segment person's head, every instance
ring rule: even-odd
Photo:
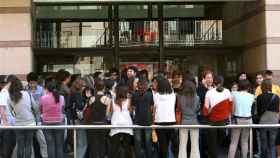
[[[129,78],[128,81],[129,92],[133,92],[133,91],[137,90],[137,84],[139,80],[138,78]]]
[[[255,81],[257,86],[260,86],[264,78],[263,79],[263,74],[261,73],[257,73],[256,76],[256,81]]]
[[[138,88],[138,89],[142,94],[146,92],[148,88],[148,81],[145,79],[140,79],[138,82],[138,86],[137,84]]]
[[[149,80],[148,71],[145,69],[144,69],[139,72],[140,76],[140,78],[142,78],[148,80]]]
[[[98,78],[103,78],[102,73],[103,72],[97,71],[99,72],[95,72],[93,75],[93,78],[94,80]]]
[[[14,103],[18,103],[21,98],[22,98],[22,94],[21,91],[23,90],[23,86],[21,81],[14,75],[9,75],[7,78],[7,82],[10,83],[9,90],[10,97],[11,99]]]
[[[60,84],[67,85],[69,82],[70,84],[71,78],[71,74],[67,71],[63,69],[60,69],[57,73],[56,79],[58,83],[58,84],[62,85]]]
[[[88,87],[92,89],[94,89],[94,80],[92,76],[90,75],[85,75],[83,78],[85,82],[87,88]]]
[[[204,83],[207,87],[213,86],[214,75],[212,71],[211,70],[207,70],[203,72],[202,79]]]
[[[131,67],[128,67],[127,71],[126,74],[127,72],[127,77],[128,79],[133,78],[135,78],[137,74],[137,68],[133,66],[129,66]]]
[[[261,83],[261,89],[263,93],[270,92],[272,91],[272,80],[270,79],[266,79],[262,81],[264,82]]]
[[[238,83],[238,90],[241,91],[249,91],[251,85],[249,80],[245,79],[247,80],[240,80]]]
[[[196,93],[196,85],[192,82],[187,80],[185,81],[184,81],[182,89],[182,91],[180,92],[182,96],[185,96],[187,101],[188,105],[194,105],[194,100]]]
[[[160,79],[156,82],[158,82],[157,92],[160,94],[169,94],[173,92],[172,88],[169,81],[167,79],[163,78],[164,79]]]
[[[7,83],[7,80],[6,82],[7,75],[0,75],[0,91],[4,88]]]
[[[215,76],[214,79],[214,84],[217,88],[217,89],[218,92],[222,92],[224,89],[223,85],[224,83],[224,78],[221,76]]]
[[[194,76],[190,71],[186,71],[184,74],[183,79],[183,83],[186,81],[190,81],[194,83],[196,86],[196,83],[197,85],[196,80]]]
[[[238,80],[246,80],[248,76],[246,72],[242,72],[238,74]]]
[[[114,81],[117,81],[119,76],[119,72],[116,68],[112,68],[110,71],[110,79]]]
[[[115,91],[116,93],[116,101],[117,105],[121,108],[122,106],[122,102],[128,98],[128,91],[129,93],[128,86],[125,84],[118,84],[116,87]]]
[[[59,95],[58,86],[56,81],[49,81],[51,82],[47,82],[46,85],[46,89],[48,93],[52,93],[52,94],[54,98],[56,103],[60,102],[59,101]]]
[[[268,80],[272,80],[273,78],[273,72],[270,70],[265,70],[264,75],[264,79]]]
[[[110,79],[108,79],[104,81],[106,91],[107,90],[112,90],[115,83],[114,80]]]
[[[234,91],[238,91],[238,87],[239,89],[238,84],[237,82],[233,82],[231,88],[232,93]]]
[[[83,90],[86,86],[85,82],[82,78],[79,78],[75,79],[76,80],[72,83],[71,87],[71,91],[72,95],[74,93],[82,93]]]
[[[160,75],[155,77],[152,79],[152,88],[151,86],[152,90],[157,91],[158,89],[158,81],[162,79],[164,79],[164,77]]]
[[[178,86],[176,88],[180,87],[183,81],[183,76],[182,72],[178,71],[174,71],[172,75],[172,84],[175,89],[175,86]]]
[[[29,86],[30,86],[31,89],[36,89],[38,84],[38,75],[34,72],[30,72],[27,76],[26,78]]]
[[[95,80],[95,87],[96,91],[104,91],[105,86],[104,82],[105,81],[99,78],[98,78],[96,79]]]
[[[83,91],[83,97],[88,98],[89,98],[94,95],[94,89],[90,88],[91,87],[86,87]]]

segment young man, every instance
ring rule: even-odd
[[[36,73],[32,72],[30,72],[27,76],[27,80],[28,84],[26,88],[30,95],[32,95],[39,108],[39,101],[42,95],[43,97],[44,93],[44,88],[38,84],[38,76]],[[35,154],[39,153],[40,152],[42,158],[46,158],[48,157],[47,150],[47,146],[46,142],[45,137],[42,130],[37,130],[36,135],[37,143],[38,141],[40,149],[36,149],[36,145],[35,148]],[[37,124],[41,125],[41,121],[40,118],[36,118]],[[41,151],[36,151],[39,150]]]

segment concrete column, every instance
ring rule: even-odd
[[[31,0],[1,0],[0,3],[0,74],[15,74],[21,77],[23,77],[32,70],[32,59],[31,36],[32,38],[31,31]]]

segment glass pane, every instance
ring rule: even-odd
[[[134,22],[128,21],[121,21],[123,22],[119,22],[119,39],[120,47],[135,47],[142,46],[140,47],[150,46],[148,47],[154,46],[158,46],[158,42],[159,38],[158,33],[158,22],[156,21],[132,21]]]
[[[148,5],[120,5],[119,8],[119,18],[147,18],[148,16]]]
[[[110,41],[109,22],[73,22],[53,23],[38,23],[37,26],[36,38],[37,42],[37,47],[41,48],[85,48],[92,47],[90,48],[103,47],[110,47],[114,40]],[[60,25],[60,30],[56,29],[56,25]],[[59,47],[58,46],[59,43]]]
[[[167,18],[178,17],[204,17],[205,15],[204,5],[164,5],[163,8],[163,17]]]
[[[111,67],[112,69],[112,59],[111,57],[97,56],[86,56],[82,57],[79,57],[70,63],[68,62],[70,61],[66,61],[62,58],[54,60],[56,61],[49,62],[51,61],[47,62],[46,60],[39,59],[40,62],[40,60],[45,63],[43,64],[41,72],[45,73],[56,72],[60,69],[64,69],[68,71],[72,74],[79,74],[84,75],[91,74],[98,71],[103,72],[107,72]]]
[[[222,25],[222,20],[178,20],[176,21],[164,21],[163,28],[164,26],[164,45],[168,47],[179,46],[186,47],[198,45],[211,45],[222,44],[222,30],[223,32]]]
[[[108,18],[108,11],[109,7],[107,6],[93,6],[89,5],[87,6],[37,6],[36,9],[36,18],[45,19],[67,18],[71,19],[75,18],[92,19],[104,19]]]

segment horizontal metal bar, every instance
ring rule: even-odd
[[[39,129],[110,129],[123,128],[142,129],[166,129],[190,128],[194,129],[205,128],[213,128],[211,129],[220,128],[280,128],[280,124],[251,124],[249,125],[232,125],[220,126],[200,125],[173,125],[165,126],[161,125],[143,126],[133,125],[129,126],[125,126],[105,125],[58,125],[52,126],[54,125],[48,126],[45,125],[41,126],[0,126],[0,130],[15,129],[15,130],[22,129],[30,130]]]
[[[33,0],[33,2],[38,3],[108,3],[115,2],[119,3],[124,2],[132,2],[130,3],[138,2],[142,2],[140,3],[147,2],[155,2],[153,3],[162,2],[169,2],[167,3],[174,2],[238,2],[253,1],[257,1],[255,0]]]

